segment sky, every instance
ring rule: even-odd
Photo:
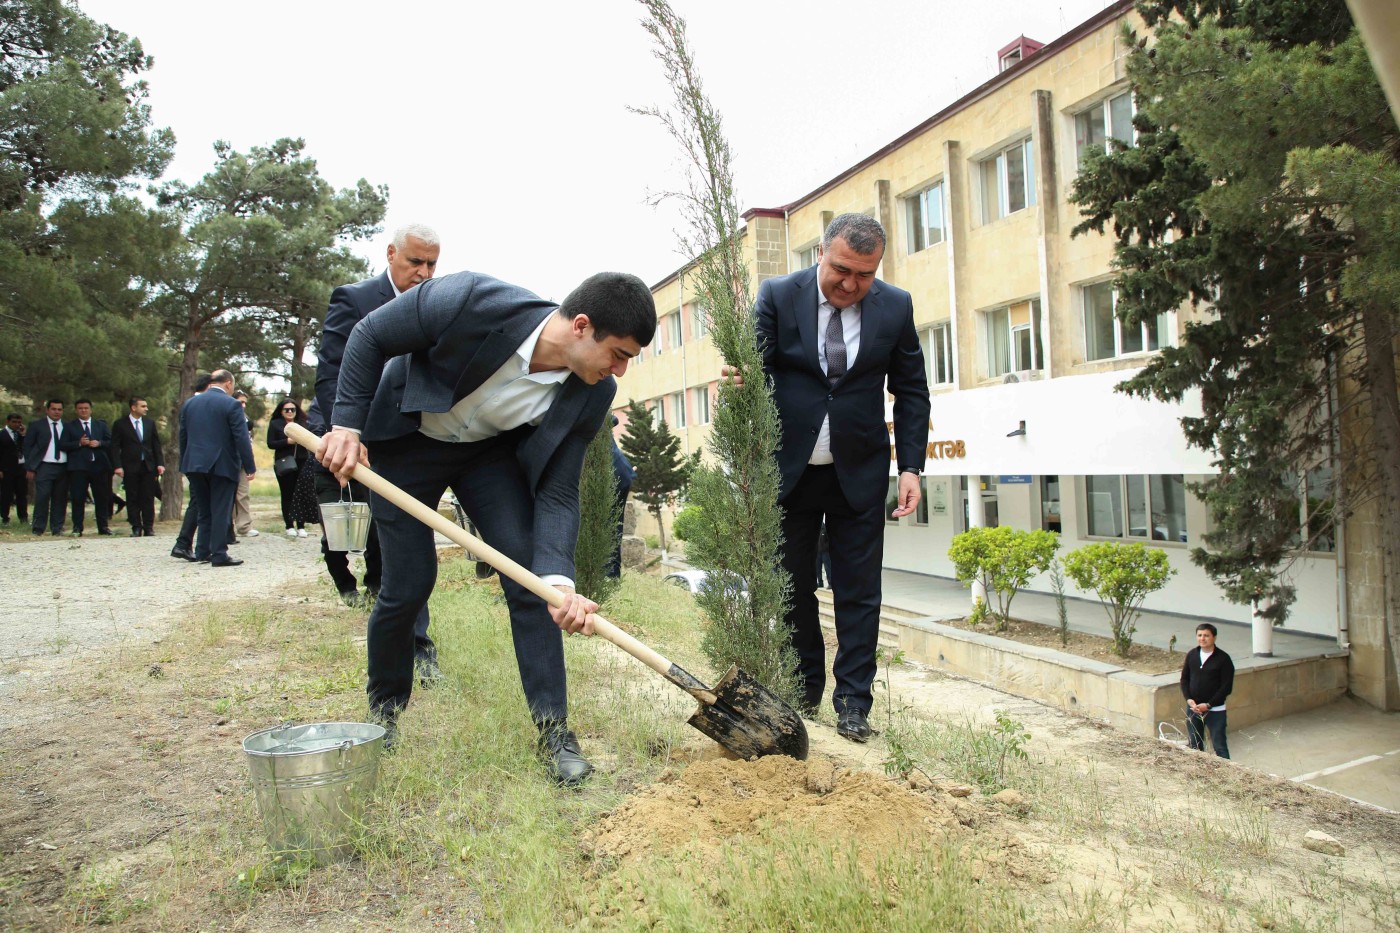
[[[381,272],[391,230],[416,221],[435,227],[443,241],[438,275],[470,269],[510,281],[557,301],[589,273],[627,270],[654,284],[685,263],[678,247],[679,212],[653,196],[686,184],[679,149],[655,120],[628,109],[666,104],[671,96],[633,0],[538,0],[534,3],[365,3],[358,0],[253,0],[214,4],[167,0],[78,0],[85,14],[138,38],[156,63],[147,76],[153,123],[173,129],[178,148],[165,177],[194,181],[213,167],[213,142],[224,139],[241,151],[285,137],[303,137],[324,178],[339,188],[364,180],[390,188],[384,234],[351,246]],[[987,0],[974,4],[929,0],[671,0],[685,21],[696,64],[731,144],[740,209],[782,206],[811,191],[996,74],[996,51],[1022,34],[1048,43],[1110,4],[1105,0]]]

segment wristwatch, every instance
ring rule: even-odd
[[[922,475],[922,470],[917,467],[902,467],[898,470],[900,474],[909,473],[916,475]]]

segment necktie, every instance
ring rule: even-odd
[[[841,318],[842,309],[833,308],[826,332],[826,348],[827,374],[829,381],[833,384],[846,374],[847,368],[847,355]]]
[[[135,420],[133,423],[137,434],[139,443],[144,441],[142,426],[142,422],[139,420]]]
[[[60,456],[58,446],[58,431],[56,422],[50,420],[51,438],[51,456],[53,461],[60,462]]]

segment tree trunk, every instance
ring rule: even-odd
[[[159,520],[179,520],[183,518],[184,509],[183,494],[183,476],[179,467],[179,413],[183,404],[193,393],[193,385],[197,374],[201,329],[196,322],[195,309],[191,308],[187,334],[179,374],[179,389],[169,417],[169,437],[167,442],[166,471],[161,480],[162,499],[159,514]]]
[[[1397,382],[1395,328],[1388,309],[1369,304],[1362,309],[1363,341],[1365,352],[1365,370],[1372,403],[1372,441],[1376,458],[1379,506],[1381,519],[1383,586],[1387,633],[1396,679],[1400,682],[1400,386]]]
[[[304,402],[314,395],[314,373],[308,378],[308,365],[303,361],[309,338],[309,334],[313,320],[304,313],[299,313],[294,327],[289,370],[289,378],[290,384],[289,395]]]

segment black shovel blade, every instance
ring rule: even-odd
[[[798,760],[806,760],[809,752],[808,735],[802,717],[771,690],[751,676],[733,666],[712,690],[716,697],[715,704],[702,704],[688,723],[746,761],[768,755],[785,755]]]

